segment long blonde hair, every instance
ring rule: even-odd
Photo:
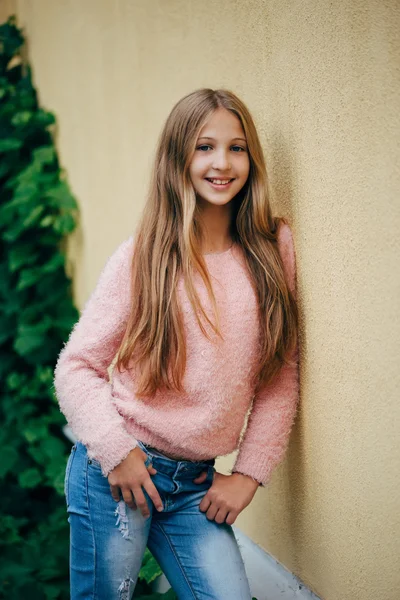
[[[277,230],[280,219],[271,216],[266,168],[262,149],[253,120],[246,106],[235,94],[228,90],[199,89],[187,95],[175,104],[166,121],[158,142],[147,200],[134,238],[134,251],[131,269],[131,312],[117,358],[116,368],[134,368],[137,373],[136,388],[138,396],[151,397],[160,388],[184,392],[182,384],[186,365],[186,348],[182,316],[177,297],[178,279],[183,276],[187,293],[203,335],[211,340],[203,321],[221,338],[217,305],[202,251],[203,232],[195,192],[189,176],[189,168],[200,130],[215,110],[222,107],[239,117],[247,142],[250,164],[249,176],[243,188],[233,200],[231,230],[232,240],[241,246],[258,301],[260,325],[260,359],[254,382],[255,392],[273,379],[295,345],[298,325],[297,305],[285,279],[282,262],[277,247]],[[210,320],[201,303],[192,278],[193,269],[199,273],[208,291],[216,323]]]

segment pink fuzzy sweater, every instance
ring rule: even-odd
[[[183,383],[186,393],[180,394],[158,390],[152,399],[142,400],[135,395],[135,382],[131,374],[114,369],[111,382],[107,372],[122,339],[130,308],[130,266],[134,241],[132,236],[120,245],[108,261],[93,292],[60,355],[56,366],[54,383],[60,407],[76,437],[87,447],[89,456],[98,460],[105,476],[121,462],[136,445],[138,439],[173,457],[196,461],[208,459],[231,453],[239,446],[239,451],[232,471],[246,474],[264,485],[268,482],[272,471],[284,456],[295,414],[299,395],[298,346],[292,356],[291,364],[283,366],[273,382],[255,396],[250,384],[250,376],[256,363],[258,325],[255,296],[239,245],[235,245],[226,252],[205,255],[221,317],[221,326],[224,339],[216,344],[207,340],[200,331],[181,278],[177,295],[182,306],[187,345],[187,366]],[[295,255],[291,230],[286,224],[281,224],[278,233],[278,245],[289,287],[296,293]],[[203,306],[212,314],[208,295],[201,279],[197,276],[196,283]],[[241,437],[246,415],[251,407],[246,429]]]

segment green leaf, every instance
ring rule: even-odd
[[[51,484],[54,488],[59,496],[64,497],[64,486],[65,468],[62,470],[60,470],[56,473],[54,475],[51,479]]]
[[[41,382],[51,386],[53,382],[53,368],[49,366],[38,366],[35,373],[35,378],[36,376],[37,380]]]
[[[14,336],[16,328],[15,325],[15,319],[11,319],[4,314],[0,314],[0,345],[4,344],[8,340]]]
[[[35,253],[34,246],[31,244],[22,243],[17,246],[13,247],[9,250],[8,261],[8,267],[11,272],[15,272],[23,266],[34,264],[38,260],[39,254],[37,251]]]
[[[33,153],[35,161],[45,165],[53,163],[56,158],[55,148],[52,146],[44,146],[39,148],[35,149]]]
[[[50,112],[40,109],[35,113],[34,118],[36,125],[41,127],[42,128],[46,128],[50,125],[54,124],[55,122],[55,116],[51,113]]]
[[[0,179],[2,179],[5,175],[11,171],[13,166],[11,162],[6,160],[6,159],[7,158],[3,157],[1,162],[0,163]]]
[[[0,139],[0,152],[7,152],[17,150],[19,149],[23,146],[23,142],[21,140],[14,138],[2,138],[4,139]]]
[[[61,440],[55,437],[47,437],[43,439],[41,446],[42,445],[43,452],[47,455],[48,459],[53,459],[56,457],[61,458],[65,453],[65,444],[62,443]]]
[[[4,478],[7,473],[13,470],[14,467],[18,460],[18,454],[15,448],[11,446],[3,446],[1,451],[0,474],[0,478]]]
[[[18,327],[18,331],[16,339],[13,345],[16,352],[21,356],[26,356],[38,349],[43,345],[45,341],[47,342],[45,335],[51,325],[51,320],[48,318],[44,318],[40,323],[31,325],[21,324]]]
[[[26,441],[30,443],[40,441],[44,439],[48,436],[48,429],[47,425],[40,420],[32,420],[21,432],[26,440]],[[42,453],[45,454],[45,453],[42,449]]]
[[[44,210],[44,206],[40,205],[36,206],[24,220],[23,223],[23,228],[26,229],[33,225],[37,221],[39,216],[41,215]]]
[[[55,219],[53,226],[55,231],[62,235],[70,234],[75,228],[75,221],[72,215],[68,214],[64,214],[59,217]]]
[[[23,205],[30,201],[34,203],[36,198],[38,194],[38,188],[37,184],[33,181],[27,181],[29,182],[22,181],[16,188],[12,201],[9,205],[10,207],[14,207]],[[36,208],[34,204],[33,203],[33,208]]]
[[[53,224],[55,219],[55,215],[47,215],[39,222],[40,227],[47,227]]]
[[[0,538],[3,546],[3,548],[5,544],[13,544],[21,542],[21,538],[19,534],[19,528],[22,527],[28,523],[28,519],[24,518],[16,518],[10,515],[3,514],[0,520]],[[3,574],[3,567],[1,571]]]
[[[45,588],[45,596],[46,600],[55,600],[59,598],[60,598],[60,589],[59,585],[55,585],[47,584]],[[54,579],[58,580],[57,579],[59,575],[59,569],[55,570],[53,569],[52,571]],[[56,576],[54,574],[55,572]]]
[[[65,263],[65,259],[64,255],[60,253],[55,253],[47,263],[45,263],[41,269],[43,273],[50,273],[62,267],[63,268]]]
[[[16,372],[11,372],[7,377],[6,383],[9,390],[11,391],[16,390],[22,387],[22,386],[26,381],[26,377],[24,374]]]
[[[139,573],[139,578],[143,579],[149,584],[162,574],[162,571],[158,563],[147,547],[144,556],[142,566]]]
[[[23,269],[20,274],[17,285],[16,289],[20,291],[25,289],[33,285],[39,281],[42,277],[40,268],[38,267],[28,269]]]
[[[53,201],[53,205],[57,206],[63,209],[73,210],[77,209],[77,205],[75,200],[70,191],[68,184],[64,181],[60,181],[57,185],[45,192],[45,197]]]
[[[27,229],[35,225],[45,208],[42,204],[34,208],[27,214],[23,220],[16,221],[15,223],[8,227],[2,237],[7,242],[15,242],[25,231]]]
[[[29,111],[19,111],[21,112],[16,112],[13,116],[11,120],[12,125],[16,127],[23,126],[25,126],[31,120],[33,112]]]
[[[32,468],[21,473],[18,478],[20,486],[23,488],[32,488],[38,485],[42,480],[42,476],[38,469]]]

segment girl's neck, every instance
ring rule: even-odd
[[[228,251],[232,248],[233,244],[232,237],[223,242],[203,244],[203,249],[202,251],[203,255],[216,254],[220,254],[224,253]]]
[[[205,208],[202,212],[201,218],[203,230],[202,254],[222,253],[227,251],[233,246],[233,240],[231,234],[231,211],[229,206],[219,207],[214,206]]]

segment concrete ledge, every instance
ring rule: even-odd
[[[274,558],[268,553],[255,543],[235,526],[233,526],[236,538],[238,542],[243,558],[248,578],[250,582],[252,594],[258,600],[320,600],[317,596],[306,587],[303,583]]]
[[[321,600],[312,592],[296,577],[290,572],[280,563],[243,533],[237,527],[233,526],[235,536],[238,542],[245,565],[247,575],[250,582],[252,595],[259,600]],[[165,576],[163,575],[153,583],[153,591],[162,593],[168,590],[170,586]]]

